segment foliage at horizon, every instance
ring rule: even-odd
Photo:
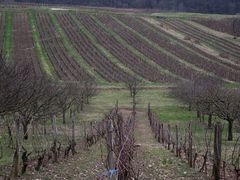
[[[126,0],[90,0],[92,1],[86,0],[50,0],[52,1],[46,0],[16,0],[16,2],[23,2],[38,3],[55,4],[78,5],[93,6],[106,7],[129,8],[137,8],[154,9],[158,9],[170,11],[193,12],[211,13],[226,14],[235,14],[239,12],[240,12],[240,1],[232,0],[227,0],[229,1],[223,0],[130,0],[132,1]]]

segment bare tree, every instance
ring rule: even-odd
[[[52,114],[56,113],[60,110],[56,107],[56,100],[59,96],[61,92],[58,85],[55,84],[48,80],[48,79],[43,78],[39,80],[35,80],[34,84],[32,82],[31,88],[28,93],[30,94],[29,97],[31,97],[26,105],[17,109],[17,111],[22,118],[22,123],[24,135],[24,139],[28,139],[28,128],[29,124],[33,121],[41,120],[43,118]]]
[[[199,76],[199,77],[195,78],[190,81],[184,81],[179,83],[176,88],[173,89],[173,92],[177,98],[178,98],[187,104],[188,104],[189,111],[191,111],[193,107],[197,110],[197,116],[200,117],[200,113],[202,112],[209,115],[209,118],[211,121],[213,113],[212,111],[213,111],[212,105],[213,107],[213,101],[212,96],[217,93],[222,84],[222,82],[218,80],[212,78]]]
[[[83,82],[78,83],[78,93],[76,95],[76,101],[77,111],[79,112],[83,110],[84,103],[85,104],[89,104],[89,99],[93,96],[97,94],[96,85],[94,81],[88,79],[86,80],[81,81]]]
[[[208,128],[211,128],[212,126],[212,118],[214,114],[215,107],[214,105],[214,101],[215,97],[219,94],[221,87],[222,83],[218,81],[214,81],[210,79],[203,82],[197,87],[196,100],[197,107],[200,112],[204,114],[208,115]]]
[[[235,38],[236,40],[239,35],[239,29],[240,23],[239,19],[235,18],[232,20],[232,30],[234,37],[233,35],[234,40]]]
[[[16,64],[11,65],[13,64],[8,65],[6,64],[4,59],[0,53],[0,113],[1,115],[15,112],[17,108],[21,107],[28,103],[30,97],[26,96],[25,90],[29,89],[30,87],[29,79],[30,75],[29,69],[27,65],[23,67],[19,66]]]
[[[185,81],[178,83],[176,89],[175,87],[172,91],[174,95],[185,103],[189,105],[188,106],[189,111],[191,111],[193,106],[195,102],[196,93],[195,90],[195,86],[194,82],[190,81]]]
[[[75,83],[64,83],[61,87],[61,92],[57,98],[57,104],[59,108],[60,108],[62,112],[62,116],[63,124],[66,124],[66,112],[70,109],[73,104],[75,100],[74,96],[73,98],[73,93],[78,93],[75,91],[78,91],[77,87]]]
[[[234,145],[233,151],[232,152],[231,163],[233,166],[236,174],[236,178],[237,180],[240,176],[240,136],[239,136],[236,141]]]
[[[131,99],[132,97],[133,109],[133,113],[135,116],[136,110],[136,104],[137,104],[136,100],[136,96],[141,89],[142,83],[142,81],[137,79],[132,79],[134,80],[128,80],[130,81],[126,82],[126,86],[128,87],[130,94]]]
[[[97,94],[96,85],[97,84],[93,81],[88,79],[89,80],[86,80],[82,83],[84,83],[84,88],[86,93],[85,94],[86,100],[86,104],[90,103],[89,102],[89,99]]]
[[[222,89],[221,92],[216,95],[214,101],[215,108],[215,112],[219,118],[220,118],[228,122],[228,140],[231,141],[233,140],[233,123],[239,119],[240,115],[240,90],[238,89]]]
[[[12,177],[17,177],[19,173],[20,156],[21,146],[21,129],[20,125],[22,121],[22,119],[17,111],[19,108],[23,107],[28,103],[31,98],[32,94],[29,96],[27,96],[26,91],[30,86],[29,80],[31,75],[29,70],[28,65],[24,66],[20,66],[19,64],[11,64],[7,65],[2,55],[0,53],[0,115],[4,117],[5,116],[11,114],[13,115],[13,122],[15,122],[16,134],[13,160],[13,164],[11,174]],[[9,138],[12,138],[11,126],[8,124],[8,130]]]

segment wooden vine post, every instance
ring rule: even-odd
[[[168,124],[167,129],[167,149],[170,150],[171,142],[171,128],[170,124]]]
[[[108,158],[107,156],[108,169],[111,170],[116,168],[115,165],[115,161],[116,163],[114,156],[114,128],[113,121],[112,117],[108,117],[107,120],[107,144]],[[116,179],[116,175],[113,175],[113,177],[111,177],[111,180],[112,180]]]
[[[179,129],[177,124],[176,126],[176,140],[175,144],[176,152],[176,156],[179,157]]]
[[[215,126],[214,131],[214,152],[213,169],[213,179],[216,180],[220,180],[220,176],[221,162],[221,152],[222,136],[222,127],[221,123],[217,123]]]
[[[21,139],[20,130],[20,117],[17,115],[15,115],[15,119],[16,133],[16,145],[14,154],[13,159],[13,164],[12,168],[11,177],[15,177],[14,178],[18,177],[19,173],[20,159],[21,144],[20,143]]]
[[[158,141],[160,144],[161,140],[161,125],[162,124],[158,123],[158,128],[157,126],[158,130]]]
[[[148,103],[148,117],[150,117],[151,109],[151,105],[152,104]]]
[[[161,126],[161,138],[162,144],[164,144],[164,140],[165,142],[164,137],[164,124],[162,122],[160,128]]]
[[[51,149],[53,153],[53,163],[57,162],[58,160],[57,144],[57,132],[58,134],[57,126],[56,117],[54,114],[52,117],[52,121],[53,137],[53,145]]]
[[[193,167],[193,149],[192,146],[193,144],[192,140],[193,142],[192,131],[192,124],[191,120],[189,124],[189,128],[188,131],[189,129],[188,136],[188,162],[190,167]]]
[[[75,131],[75,127],[76,115],[76,111],[71,112],[73,113],[72,118],[72,138],[71,142],[72,154],[74,155],[76,152],[75,148],[76,144]]]

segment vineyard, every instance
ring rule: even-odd
[[[0,43],[3,52],[9,62],[17,58],[16,62],[26,61],[30,65],[33,72],[39,76],[46,73],[54,79],[65,81],[77,81],[88,78],[93,79],[99,84],[106,84],[126,82],[135,78],[143,80],[144,82],[161,83],[173,83],[179,80],[185,80],[200,76],[209,77],[227,82],[240,82],[239,73],[240,69],[239,64],[239,53],[240,48],[238,44],[226,39],[208,33],[196,27],[189,22],[183,20],[161,19],[157,20],[153,18],[146,17],[139,15],[126,15],[106,13],[74,13],[51,11],[53,12],[26,12],[23,8],[22,12],[15,13],[4,11],[1,12]],[[176,35],[167,32],[167,27],[176,32]],[[209,51],[197,46],[208,46]],[[185,36],[185,40],[178,37],[180,33]],[[215,54],[210,53],[210,50],[216,51]],[[156,21],[158,25],[157,24],[150,21]],[[21,56],[18,54],[24,52]]]
[[[190,179],[238,180],[240,176],[240,93],[239,89],[240,77],[240,46],[238,34],[238,15],[228,25],[216,22],[227,19],[190,18],[186,16],[177,18],[171,14],[161,16],[147,11],[96,8],[37,6],[33,4],[0,5],[0,171],[0,178],[7,179],[122,179]]]
[[[240,25],[239,20],[236,18],[222,18],[218,19],[208,18],[203,18],[199,19],[193,19],[193,21],[196,21],[198,23],[215,30],[218,31],[226,33],[237,37],[238,36],[240,35],[239,27]]]

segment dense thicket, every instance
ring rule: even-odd
[[[113,7],[132,8],[151,8],[149,9],[155,8],[163,10],[180,11],[198,12],[211,13],[223,13],[234,14],[240,12],[240,1],[238,0],[90,0],[92,1],[86,0],[15,0],[18,2],[44,3],[55,4],[70,4],[74,5],[79,4],[77,5],[99,6]]]

